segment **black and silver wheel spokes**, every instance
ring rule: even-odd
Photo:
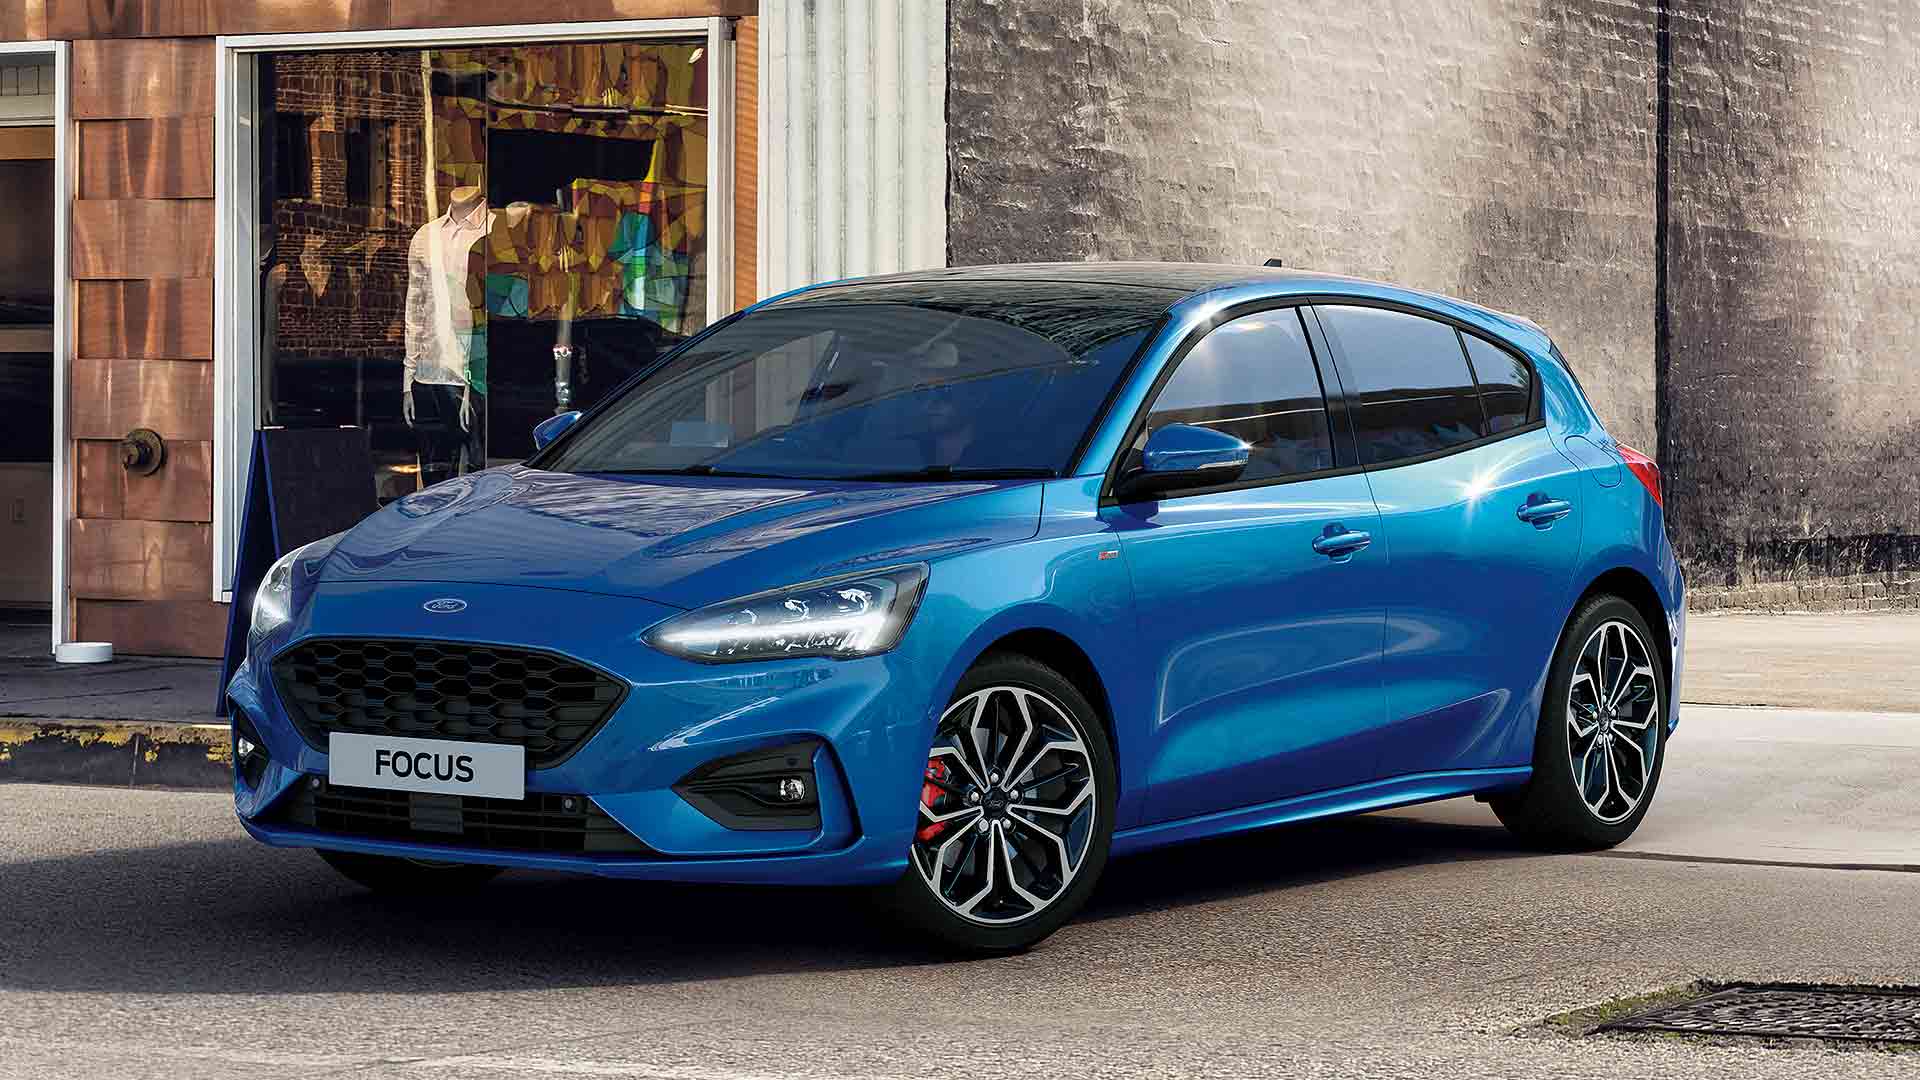
[[[1615,619],[1600,626],[1582,646],[1568,693],[1567,712],[1569,759],[1575,784],[1589,811],[1603,824],[1616,824],[1632,815],[1644,798],[1651,779],[1660,733],[1659,687],[1653,659],[1640,635],[1626,623]]]
[[[934,896],[960,917],[984,924],[1012,923],[1036,914],[1063,895],[1080,870],[1090,846],[1098,803],[1091,754],[1063,708],[1043,695],[1023,687],[995,686],[972,693],[952,704],[941,717],[927,763],[911,860]]]

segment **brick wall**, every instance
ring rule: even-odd
[[[952,262],[1134,257],[1258,262],[1265,258],[1433,288],[1530,315],[1556,335],[1616,435],[1663,458],[1672,536],[1702,597],[1717,606],[1868,607],[1900,594],[1920,562],[1920,367],[1909,355],[1920,323],[1920,142],[1912,132],[1920,91],[1920,10],[1908,0],[1676,0],[1671,4],[1669,338],[1663,430],[1656,431],[1655,307],[1657,8],[1639,0],[1475,0],[1366,5],[1317,0],[1281,6],[1210,0],[952,0],[949,123]]]
[[[1395,280],[1526,313],[1552,329],[1622,438],[1652,447],[1652,282],[1655,67],[1653,19],[1639,3],[1486,0],[1375,4],[1322,0],[1280,5],[1207,0],[953,0],[950,10],[950,257],[959,264],[1019,259],[1155,258],[1253,263],[1278,256],[1290,265]]]
[[[1920,366],[1913,357],[1920,330],[1920,148],[1914,124],[1920,105],[1920,7],[1907,0],[1848,0],[1826,3],[1686,0],[1673,15],[1673,336],[1669,425],[1662,440],[1675,540],[1696,584],[1739,603],[1809,607],[1875,607],[1898,600],[1920,562]]]
[[[403,357],[408,248],[414,231],[427,220],[423,110],[425,94],[417,51],[287,54],[275,59],[275,110],[309,117],[307,197],[275,202],[276,259],[290,270],[278,298],[277,352],[284,361],[309,357],[399,360]],[[355,122],[377,124],[387,180],[366,205],[353,205],[348,196],[346,137]]]

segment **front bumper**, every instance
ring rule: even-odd
[[[442,842],[319,831],[290,825],[277,810],[295,785],[327,776],[327,755],[303,739],[281,703],[265,664],[243,662],[227,694],[253,725],[270,759],[254,783],[235,775],[236,811],[250,835],[269,844],[664,880],[839,884],[878,883],[898,877],[906,867],[919,775],[930,736],[937,664],[923,663],[907,644],[884,656],[848,661],[800,659],[761,664],[706,665],[666,656],[640,642],[640,633],[677,609],[626,598],[515,586],[459,586],[468,608],[452,615],[429,612],[422,605],[449,593],[445,584],[408,582],[325,585],[290,625],[262,644],[267,656],[311,637],[412,638],[540,648],[577,658],[625,681],[631,689],[607,722],[560,764],[527,772],[527,792],[585,796],[646,846],[645,854],[596,855],[464,846],[452,835]],[[685,775],[713,760],[803,739],[820,740],[813,762],[820,820],[817,829],[750,829],[724,827],[672,789]]]

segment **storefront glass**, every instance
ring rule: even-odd
[[[528,456],[533,424],[565,408],[585,408],[706,321],[708,84],[704,43],[653,41],[277,54],[259,62],[260,419],[267,426],[365,425],[371,433],[378,494],[384,502],[455,474]]]

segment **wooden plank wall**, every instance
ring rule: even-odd
[[[75,314],[69,400],[76,517],[70,524],[69,589],[77,638],[111,640],[122,652],[214,656],[222,648],[227,607],[210,600],[214,383],[212,378],[214,50],[210,35],[472,25],[509,25],[529,20],[526,6],[510,0],[0,0],[0,40],[70,39],[70,94],[75,129],[76,187],[69,246]],[[538,17],[571,21],[739,15],[735,190],[736,298],[743,306],[756,296],[758,93],[758,0],[572,0],[563,15],[544,10]],[[117,441],[134,427],[152,427],[168,442],[168,464],[150,477],[131,476],[118,464]]]
[[[110,640],[127,653],[218,655],[223,642],[227,608],[211,600],[214,389],[212,369],[214,47],[210,39],[75,40],[71,53],[71,105],[76,131],[76,198],[71,212],[70,265],[75,282],[75,354],[71,365],[69,431],[74,442],[76,517],[70,528],[69,580],[77,638]],[[167,463],[150,477],[130,474],[119,463],[117,441],[137,426],[155,429],[168,443]]]
[[[758,148],[759,54],[758,17],[741,18],[735,25],[736,89],[735,95],[734,232],[734,302],[737,307],[745,307],[757,298],[757,247],[759,172]]]

